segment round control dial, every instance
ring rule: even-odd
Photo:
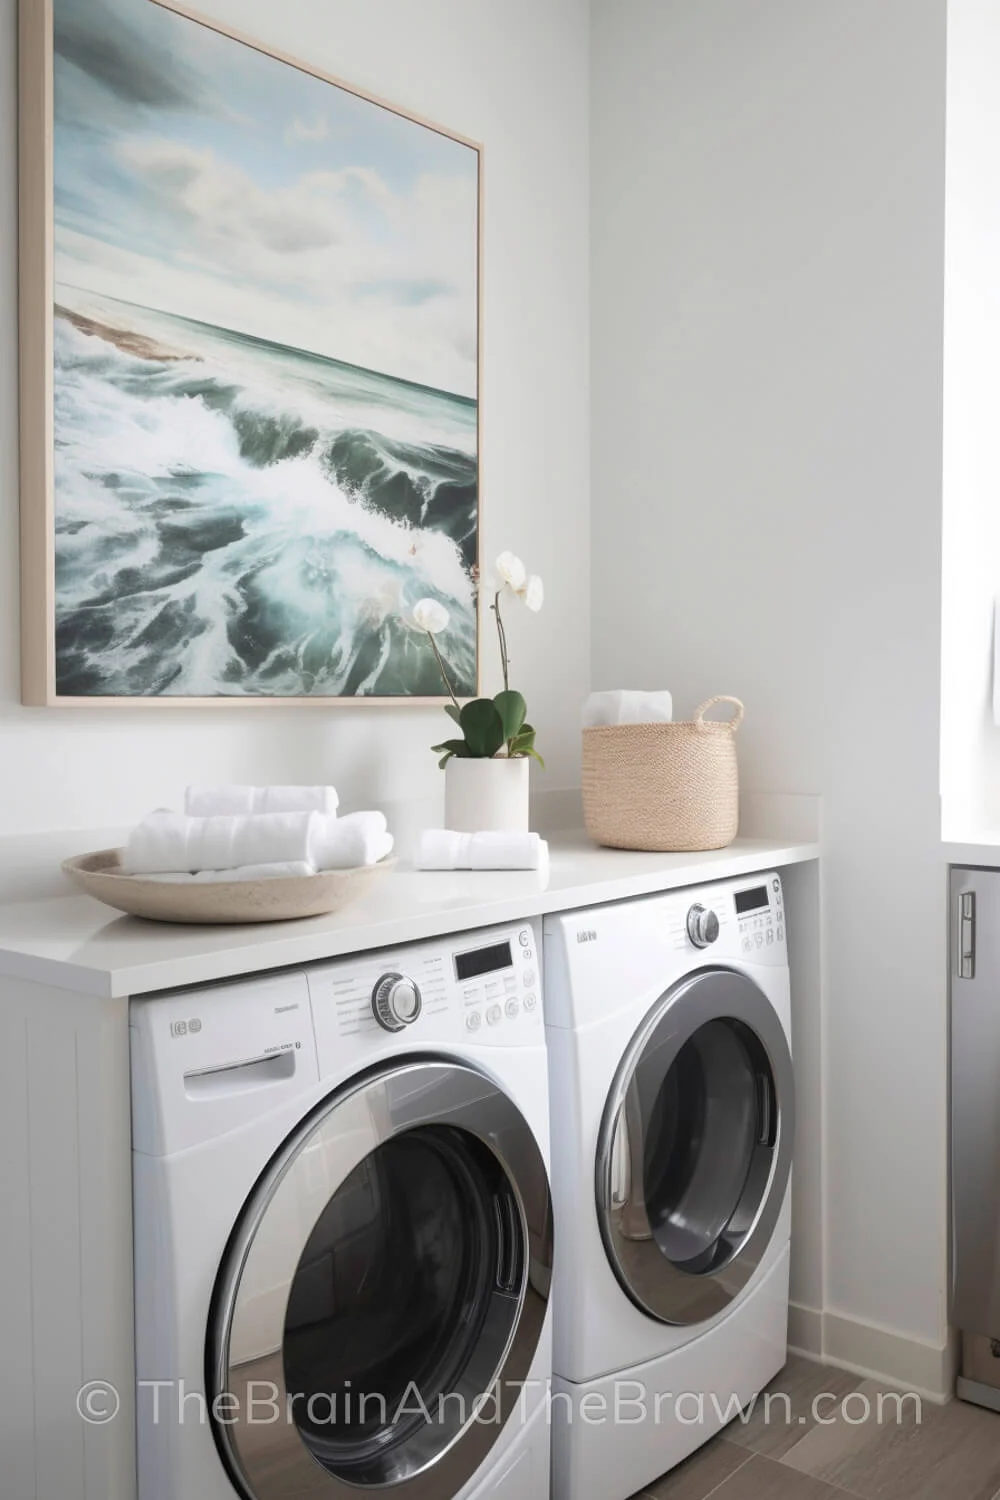
[[[719,935],[720,927],[718,916],[714,911],[696,903],[689,909],[686,921],[688,936],[694,946],[701,949],[709,946],[716,941]]]
[[[372,992],[372,1008],[375,1018],[384,1029],[390,1032],[399,1032],[419,1018],[422,1003],[419,988],[410,978],[398,973],[389,973],[380,978]]]

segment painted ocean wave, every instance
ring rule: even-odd
[[[475,689],[476,415],[474,402],[185,320],[59,289],[55,333],[57,685],[62,695],[325,696],[441,694],[440,676],[425,637],[405,623],[412,604],[425,594],[442,600],[452,617],[440,644],[459,692]]]

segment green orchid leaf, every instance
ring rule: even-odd
[[[444,712],[458,725],[460,725],[460,710],[455,704],[449,703],[444,705]]]
[[[440,769],[444,769],[450,759],[453,758],[453,752],[447,752],[439,759],[438,764]]]
[[[505,741],[503,723],[499,712],[491,699],[482,698],[473,700],[462,707],[460,715],[460,723],[464,733],[468,754],[473,758],[489,758],[496,754]]]
[[[535,736],[536,732],[532,726],[525,724],[520,733],[511,743],[509,750],[510,756],[529,756],[536,760],[545,769],[545,763],[542,757],[534,748]]]
[[[470,754],[465,739],[451,739],[431,747],[432,752],[437,753],[446,752],[450,755],[467,758]]]
[[[523,696],[515,690],[504,690],[496,695],[493,701],[502,722],[504,740],[510,740],[518,734],[524,724],[527,710]]]

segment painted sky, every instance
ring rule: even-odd
[[[475,396],[477,152],[145,0],[55,0],[55,161],[56,281],[316,352],[462,395]]]

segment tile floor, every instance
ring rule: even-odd
[[[900,1422],[895,1401],[884,1401],[882,1424],[874,1418],[879,1395],[888,1388],[794,1356],[767,1390],[788,1395],[788,1403],[773,1397],[767,1423],[760,1401],[746,1423],[737,1420],[689,1460],[646,1489],[635,1500],[787,1500],[957,1500],[1000,1500],[1000,1416],[956,1400],[943,1407],[924,1401],[919,1424],[912,1402],[903,1403]],[[819,1416],[838,1415],[830,1426],[816,1422],[811,1403],[819,1393],[830,1393],[838,1399],[820,1404]],[[837,1413],[840,1400],[856,1392],[846,1407],[846,1420]],[[857,1422],[866,1409],[863,1397],[869,1398],[872,1420]]]

